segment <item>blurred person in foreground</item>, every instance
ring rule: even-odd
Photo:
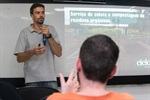
[[[90,37],[85,40],[81,47],[79,57],[77,60],[76,65],[77,73],[77,77],[74,77],[75,70],[72,70],[67,81],[66,83],[63,76],[61,73],[59,74],[61,83],[61,93],[55,93],[47,98],[47,100],[135,100],[133,96],[125,92],[123,93],[119,93],[114,91],[110,91],[106,90],[107,83],[109,79],[111,79],[114,75],[116,71],[117,67],[116,63],[118,59],[119,53],[119,49],[115,42],[109,37],[105,35],[97,35]]]
[[[16,87],[11,84],[7,82],[3,81],[0,80],[0,100],[22,100],[22,99],[18,93],[16,89]]]

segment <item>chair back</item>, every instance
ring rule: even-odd
[[[57,90],[52,88],[46,87],[21,87],[23,88],[18,88],[17,90],[19,94],[22,98],[24,100],[45,100],[42,98],[45,98],[54,93],[55,92],[60,92]]]

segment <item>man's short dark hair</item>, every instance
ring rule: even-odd
[[[116,63],[118,59],[119,53],[119,49],[115,42],[109,37],[105,35],[101,35],[99,34],[86,39],[82,45],[80,51],[80,57],[82,65],[83,71],[87,79],[94,81],[98,81],[102,83],[106,82],[109,77],[109,76],[115,67]]]
[[[38,7],[43,7],[45,10],[45,6],[42,4],[38,3],[34,3],[31,7],[30,10],[30,15],[33,14],[33,10]]]

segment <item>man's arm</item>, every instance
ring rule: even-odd
[[[32,50],[30,50],[22,53],[18,53],[17,56],[17,60],[19,63],[24,62],[30,59],[34,54]]]
[[[48,39],[47,39],[51,48],[52,52],[57,56],[60,57],[62,54],[62,48],[60,44],[58,44],[52,37]]]
[[[17,60],[19,63],[24,62],[28,60],[34,55],[39,55],[44,53],[45,52],[45,48],[42,46],[38,47],[36,47],[33,49],[25,52],[19,53],[17,55]]]
[[[41,26],[41,33],[46,35],[46,37],[50,37],[49,36],[51,37],[47,39],[49,43],[51,49],[54,54],[59,57],[62,55],[62,49],[61,45],[56,42],[52,36],[52,35],[49,31],[48,27],[47,26],[43,26],[42,28]]]

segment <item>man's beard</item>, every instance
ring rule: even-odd
[[[40,17],[37,22],[39,24],[43,24],[44,22],[44,18],[41,19]]]
[[[41,22],[38,22],[38,24],[43,24],[44,22],[45,21]]]

